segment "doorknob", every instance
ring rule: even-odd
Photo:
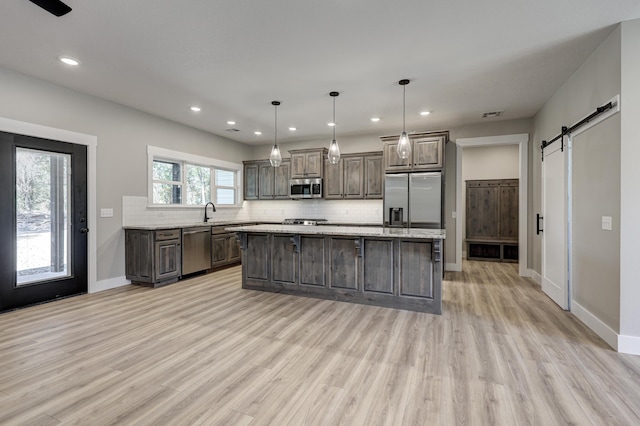
[[[89,229],[87,228],[81,228],[80,231],[81,233],[85,234],[89,232]]]

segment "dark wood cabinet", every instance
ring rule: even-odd
[[[259,180],[259,163],[255,162],[244,162],[244,200],[255,200],[259,199],[259,188],[258,184]]]
[[[153,230],[142,230],[126,229],[125,237],[126,278],[135,283],[156,287],[175,282],[181,277],[181,229]]]
[[[382,152],[378,154],[368,155],[364,157],[365,168],[364,179],[364,198],[371,199],[382,199],[383,197],[384,174],[383,165],[383,157]]]
[[[361,199],[365,198],[376,199],[382,198],[383,177],[382,162],[382,152],[367,153],[349,154],[342,155],[338,164],[331,164],[325,157],[324,164],[324,199]]]
[[[291,163],[289,159],[284,159],[279,167],[273,167],[268,160],[247,161],[243,162],[244,166],[244,200],[271,199],[290,199],[290,193]]]
[[[272,291],[280,293],[301,295],[437,313],[441,313],[442,244],[441,239],[421,238],[401,238],[371,237],[351,235],[296,234],[240,232],[243,262],[243,288]]]
[[[416,171],[441,170],[444,166],[444,151],[446,143],[448,139],[448,132],[431,132],[429,133],[422,133],[410,134],[409,137],[412,149],[409,158],[405,159],[400,159],[397,153],[397,145],[399,136],[383,137],[384,172],[393,172]]]
[[[230,233],[224,230],[225,226],[212,226],[211,245],[212,267],[214,268],[240,263],[240,252],[239,243],[236,237],[236,233]]]
[[[275,234],[271,236],[272,240],[271,261],[272,265],[272,269],[271,273],[272,281],[284,284],[296,284],[298,280],[298,252],[299,242],[294,235],[284,234]]]
[[[359,290],[359,248],[362,241],[360,238],[338,237],[331,237],[329,243],[329,272],[330,286],[333,288],[355,290]]]
[[[295,150],[289,151],[291,158],[291,178],[323,178],[323,160],[326,156],[328,151],[326,148],[320,148],[318,149],[313,149]]]
[[[501,180],[466,180],[466,228],[467,258],[479,260],[518,261],[519,199],[519,179],[503,179]]]

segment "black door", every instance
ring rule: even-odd
[[[0,311],[12,309],[87,292],[88,285],[87,276],[87,146],[0,132]]]

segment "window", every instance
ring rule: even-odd
[[[239,193],[242,165],[224,162],[219,160],[205,158],[149,146],[148,153],[150,164],[150,205],[180,206],[202,206],[211,201],[217,206],[237,206],[242,197]]]

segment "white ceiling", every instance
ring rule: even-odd
[[[295,0],[113,0],[105,1],[65,0],[74,11],[58,19],[26,0],[3,1],[0,17],[0,66],[249,144],[273,143],[274,113],[271,100],[281,100],[278,115],[278,142],[330,137],[332,108],[331,90],[342,93],[336,100],[337,136],[359,134],[398,134],[402,126],[402,90],[397,81],[406,77],[412,81],[406,88],[407,131],[433,130],[486,120],[505,120],[533,116],[620,21],[640,18],[640,0],[561,0],[325,0],[321,1]],[[82,66],[72,69],[55,60],[60,54],[79,58]],[[481,119],[482,112],[504,110],[501,118]],[[202,107],[200,114],[189,111],[191,104]],[[433,111],[427,118],[418,114],[421,110]],[[224,130],[233,126],[241,130],[233,134]],[[369,120],[375,115],[383,118],[376,124]],[[288,126],[297,126],[297,132],[287,131]],[[227,125],[226,120],[236,120],[236,126]],[[254,130],[262,130],[263,136],[254,136]]]

